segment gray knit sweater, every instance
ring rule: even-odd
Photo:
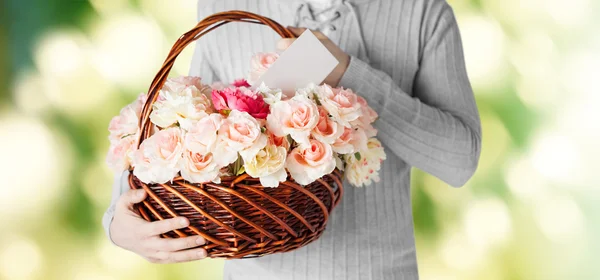
[[[333,212],[326,230],[320,239],[296,251],[251,259],[225,261],[225,280],[280,279],[310,280],[317,279],[418,279],[410,193],[410,167],[420,168],[453,186],[461,186],[471,177],[477,166],[481,145],[481,131],[479,117],[472,90],[466,73],[460,35],[452,9],[444,0],[354,0],[342,1],[324,18],[321,14],[318,20],[303,1],[285,0],[218,0],[199,8],[199,19],[216,12],[235,9],[249,11],[270,17],[284,25],[294,25],[323,30],[337,44],[351,56],[351,62],[339,85],[352,89],[365,98],[380,116],[375,125],[379,132],[378,137],[384,145],[388,156],[380,171],[381,182],[359,189],[346,184],[344,196],[340,204]],[[273,51],[278,38],[276,33],[266,27],[251,24],[233,23],[219,28],[198,41],[190,70],[191,75],[201,76],[205,82],[220,81],[228,82],[247,75],[251,54],[263,51]],[[107,228],[113,213],[111,206],[105,216],[104,223]],[[113,202],[125,187],[115,184]]]

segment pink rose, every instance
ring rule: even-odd
[[[297,95],[290,99],[274,103],[271,107],[271,114],[268,115],[267,120],[267,127],[274,135],[282,137],[289,135],[297,142],[300,143],[307,144],[309,139],[310,133],[317,124],[319,119],[319,114],[317,106],[314,102],[305,96]]]
[[[336,88],[332,88],[328,85],[325,84],[316,88],[317,95],[322,105],[329,113],[335,121],[346,127],[351,127],[350,122],[358,119],[361,115],[361,105],[358,101],[358,96],[350,89]]]
[[[360,150],[365,150],[367,146],[367,139],[366,135],[364,131],[360,129],[355,129],[344,127],[344,131],[340,137],[336,139],[336,140],[332,145],[333,150],[337,153],[341,154],[345,154],[354,153]]]
[[[361,106],[361,116],[356,120],[351,122],[352,127],[364,130],[367,138],[375,137],[377,135],[377,131],[372,124],[378,118],[378,114],[371,108],[363,97],[358,96],[358,102]]]
[[[184,142],[186,149],[187,149],[195,153],[199,153],[201,155],[206,155],[212,151],[217,140],[217,132],[221,125],[223,119],[220,114],[212,114],[203,118],[192,126],[188,131],[185,136]]]
[[[251,87],[251,86],[246,79],[237,79],[239,80],[234,80],[234,83],[233,81],[232,86],[237,87],[244,87],[248,88]]]
[[[258,53],[252,57],[250,66],[251,68],[249,77],[248,81],[252,84],[258,80],[271,66],[280,56],[276,53]]]
[[[217,165],[215,161],[212,152],[204,155],[187,150],[183,153],[183,157],[180,162],[181,176],[186,180],[192,183],[202,183],[211,182],[220,183],[220,177],[219,177],[221,166]]]
[[[217,155],[216,160],[219,165],[224,166],[234,162],[238,157],[238,153],[244,158],[251,158],[261,149],[267,144],[267,137],[261,131],[261,127],[258,121],[247,113],[233,110],[227,118],[223,120],[218,132],[217,142],[213,153]]]
[[[135,144],[137,140],[138,134],[129,136],[128,136],[117,141],[111,142],[110,148],[106,157],[106,161],[110,168],[116,173],[118,173],[128,169],[131,165],[132,158],[135,148]]]
[[[246,112],[256,118],[265,119],[269,113],[269,105],[264,102],[262,95],[257,94],[246,88],[225,88],[222,90],[212,90],[212,99],[214,108],[219,111],[230,110],[236,110],[242,112]]]
[[[317,124],[311,133],[314,138],[318,140],[328,144],[332,144],[341,136],[344,131],[344,128],[341,124],[337,123],[330,118],[329,119],[328,112],[321,106],[318,107],[319,113],[319,120]]]
[[[133,162],[134,170],[134,175],[140,179],[143,183],[165,183],[173,179],[179,171],[179,163],[182,157],[183,150],[182,135],[181,129],[177,127],[171,127],[157,132],[153,135],[142,142],[139,149],[134,154]]]
[[[362,116],[360,117],[364,118],[367,122],[371,123],[375,122],[378,117],[378,113],[370,107],[365,99],[361,96],[357,96],[358,103],[361,105]]]
[[[306,185],[311,183],[325,175],[330,173],[336,168],[336,162],[334,158],[332,149],[330,145],[324,143],[314,139],[310,139],[308,145],[301,145],[292,150],[288,156],[286,162],[286,167],[293,179],[301,185]]]

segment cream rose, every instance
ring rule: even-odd
[[[219,114],[210,114],[192,125],[188,131],[185,136],[184,142],[186,149],[187,149],[195,153],[198,153],[202,155],[206,155],[213,150],[217,140],[217,132],[219,129],[224,118]]]
[[[268,115],[267,120],[267,127],[274,135],[282,137],[289,135],[297,142],[303,144],[308,144],[310,133],[317,124],[319,119],[318,109],[316,104],[305,96],[298,95],[289,100],[278,102],[272,105],[271,106],[271,114]]]
[[[334,142],[332,145],[333,150],[337,153],[342,154],[349,154],[357,152],[357,151],[366,149],[367,141],[367,137],[364,130],[360,129],[356,129],[344,127],[343,132]]]
[[[311,183],[325,175],[330,173],[336,168],[336,162],[333,156],[333,152],[331,146],[329,145],[314,139],[310,139],[308,145],[301,145],[292,150],[288,156],[286,162],[286,167],[295,181],[302,185],[306,185]]]
[[[314,138],[318,140],[328,144],[332,144],[341,136],[344,131],[344,127],[340,124],[336,122],[329,118],[328,113],[323,107],[319,106],[318,108],[319,112],[319,120],[317,124],[313,129],[311,133]]]
[[[244,168],[247,174],[255,178],[259,178],[262,185],[266,187],[278,187],[279,182],[283,182],[287,179],[287,174],[284,167],[285,166],[287,151],[284,147],[269,144],[257,152],[255,156],[244,161]]]
[[[351,184],[358,187],[370,185],[373,182],[380,182],[379,172],[382,162],[387,158],[383,147],[379,141],[375,138],[369,138],[367,145],[367,149],[358,152],[359,157],[354,154],[348,154],[344,156],[346,164],[345,172],[345,176]]]
[[[357,120],[361,115],[361,106],[358,102],[358,97],[351,89],[335,88],[331,88],[330,86],[325,84],[316,88],[316,93],[322,106],[326,109],[335,121],[346,127],[350,127],[351,126],[350,122]]]
[[[146,140],[142,142],[139,149],[135,152],[133,157],[134,175],[140,179],[143,183],[165,183],[173,179],[179,171],[179,163],[182,157],[183,148],[182,137],[182,131],[176,127],[172,127],[157,132]]]
[[[219,165],[225,166],[235,161],[238,157],[238,153],[245,158],[251,158],[261,149],[267,144],[267,137],[261,131],[261,127],[258,121],[247,113],[233,110],[226,119],[223,120],[221,126],[218,131],[218,136],[214,154]]]
[[[220,171],[221,167],[214,160],[214,155],[210,153],[204,155],[187,150],[183,153],[183,157],[180,162],[181,176],[186,180],[192,183],[202,183],[211,182],[220,183]]]

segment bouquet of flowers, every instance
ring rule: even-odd
[[[354,186],[363,186],[379,180],[378,171],[386,155],[380,142],[375,138],[377,131],[372,125],[378,116],[365,100],[350,89],[312,84],[296,90],[294,96],[287,96],[280,89],[270,88],[264,85],[252,86],[243,78],[230,84],[216,83],[209,86],[202,83],[200,78],[184,76],[167,80],[152,108],[150,119],[154,127],[153,134],[138,146],[139,130],[138,121],[147,96],[143,93],[132,103],[123,108],[118,115],[111,120],[109,127],[111,144],[107,157],[108,164],[117,172],[132,169],[135,176],[144,183],[151,184],[168,182],[179,176],[191,183],[219,183],[222,176],[236,176],[245,173],[254,178],[258,178],[263,187],[276,187],[290,177],[300,185],[307,185],[338,168],[344,171],[345,178]],[[277,53],[257,54],[252,60],[249,81],[255,81],[277,58]]]

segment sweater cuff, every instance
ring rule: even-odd
[[[350,61],[348,66],[346,70],[339,83],[339,85],[345,88],[358,89],[362,83],[362,80],[370,67],[368,64],[353,56],[350,56]]]
[[[106,235],[109,240],[112,244],[116,245],[112,239],[111,237],[110,230],[110,226],[114,217],[115,205],[111,205],[105,213],[102,220],[103,226],[105,230]]]

